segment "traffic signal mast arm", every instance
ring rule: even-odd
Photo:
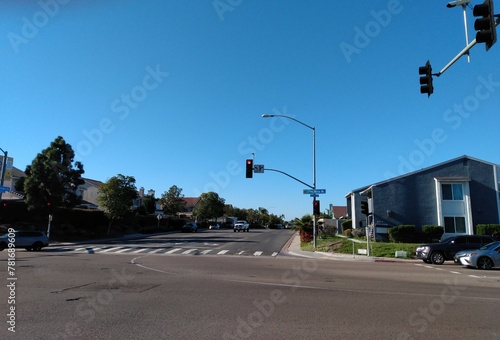
[[[281,173],[293,179],[310,188],[314,190],[315,189],[314,186],[312,186],[304,182],[289,174],[280,170],[266,168],[265,170],[268,171],[272,171]]]
[[[433,74],[433,75],[438,77],[442,74],[450,67],[459,59],[464,55],[468,54],[469,50],[475,45],[477,44],[477,43],[476,39],[474,39],[456,56],[441,70],[437,73]],[[497,18],[495,22],[495,27],[499,25],[500,23],[500,18]],[[496,18],[500,15],[495,15]]]
[[[459,59],[464,55],[467,55],[470,49],[477,43],[475,38],[473,41],[472,41],[456,56],[441,70],[437,73],[433,74],[433,76],[437,76],[438,77],[442,74],[450,67]]]

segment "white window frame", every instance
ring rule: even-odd
[[[445,227],[444,218],[447,217],[465,217],[465,233],[452,233],[455,234],[467,234],[472,235],[473,233],[472,211],[471,207],[470,194],[470,190],[469,186],[470,178],[434,178],[435,182],[436,197],[437,211],[437,224],[441,226]],[[461,184],[463,189],[463,201],[462,199],[464,213],[463,215],[449,214],[445,211],[443,211],[443,201],[448,202],[461,202],[457,200],[443,200],[442,189],[442,184]]]

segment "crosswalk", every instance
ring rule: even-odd
[[[126,254],[131,255],[135,254],[142,255],[215,255],[256,256],[270,256],[275,257],[280,252],[249,251],[241,250],[217,249],[215,248],[210,249],[177,247],[169,248],[147,247],[140,247],[123,245],[119,246],[114,245],[112,246],[91,246],[51,247],[43,249],[54,252],[71,252],[93,254]]]

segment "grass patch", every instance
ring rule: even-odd
[[[366,249],[366,240],[356,239],[363,242],[361,243],[353,242],[351,238],[333,237],[329,237],[327,238],[316,239],[316,251],[338,253],[349,254],[353,254],[353,246],[354,248],[354,254],[358,255],[358,249]],[[396,251],[406,251],[408,258],[415,258],[415,254],[416,248],[421,244],[394,243],[377,242],[371,242],[372,249],[371,255],[377,257],[385,257],[394,258]],[[303,243],[301,245],[301,249],[305,251],[314,251],[313,242]]]

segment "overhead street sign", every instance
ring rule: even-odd
[[[315,197],[311,195],[318,194],[326,194],[326,189],[315,189],[317,190],[309,189],[303,189],[303,194],[308,194],[312,196],[310,197]]]
[[[264,173],[264,165],[254,165],[254,173]]]

